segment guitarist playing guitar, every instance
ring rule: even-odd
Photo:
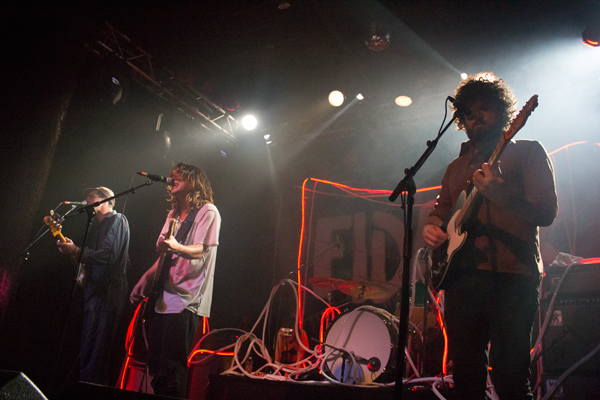
[[[445,291],[445,315],[450,355],[454,365],[453,376],[459,399],[485,399],[488,364],[492,366],[491,380],[500,399],[530,399],[529,373],[531,330],[539,299],[538,287],[542,269],[538,232],[539,226],[548,226],[555,220],[558,210],[553,167],[545,150],[539,142],[531,140],[512,140],[537,105],[537,96],[533,96],[515,119],[516,101],[509,87],[491,73],[482,73],[464,81],[456,90],[453,107],[458,129],[465,130],[469,140],[463,143],[459,155],[447,168],[436,204],[423,229],[423,238],[428,245],[435,248],[450,239],[448,253],[443,262],[433,268],[432,284]],[[464,206],[455,213],[462,192],[469,192]]]
[[[180,162],[173,169],[167,182],[171,209],[157,242],[157,249],[162,255],[148,271],[144,274],[131,292],[130,301],[134,303],[155,292],[155,306],[147,306],[148,315],[152,320],[147,330],[148,347],[147,362],[149,372],[153,379],[151,383],[155,394],[182,398],[186,398],[187,386],[187,358],[192,346],[195,330],[202,316],[209,317],[211,305],[215,266],[221,219],[218,210],[213,203],[213,194],[210,182],[204,171],[196,166]],[[155,279],[160,264],[164,272],[164,279]],[[180,220],[179,225],[173,220]]]

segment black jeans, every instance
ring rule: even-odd
[[[503,274],[477,270],[461,276],[449,284],[445,296],[445,315],[449,344],[450,357],[454,365],[453,376],[459,399],[485,399],[486,382],[488,369],[488,344],[490,345],[489,364],[492,368],[490,372],[495,389],[501,400],[532,399],[529,380],[530,372],[530,355],[532,326],[539,302],[539,275],[529,276],[513,274]]]
[[[153,377],[152,384],[153,389],[156,394],[181,398],[185,398],[187,393],[187,381],[188,375],[187,360],[192,344],[196,328],[200,320],[199,316],[185,309],[182,313],[172,314],[154,314],[151,320],[148,335],[148,356],[147,360],[150,375]]]

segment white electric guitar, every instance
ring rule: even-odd
[[[461,194],[457,204],[463,203],[462,207],[454,213],[447,225],[446,231],[449,235],[447,252],[445,258],[437,266],[433,266],[431,272],[431,282],[434,288],[439,289],[447,275],[449,270],[453,269],[453,259],[456,254],[462,247],[466,240],[468,232],[463,229],[463,225],[467,222],[476,210],[481,195],[474,186],[468,196],[464,190]],[[509,142],[524,125],[531,114],[538,105],[538,96],[534,95],[527,102],[502,136],[497,146],[487,162],[489,166],[495,164]]]

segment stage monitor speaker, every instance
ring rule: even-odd
[[[47,400],[47,398],[28,377],[21,372],[13,371],[0,371],[0,400]]]
[[[579,298],[575,299],[556,301],[550,322],[542,340],[543,348],[542,359],[545,373],[560,374],[569,368],[591,352],[600,342],[600,302],[600,298]],[[600,375],[600,352],[578,368],[577,373],[584,373]],[[546,316],[548,302],[544,301],[541,308],[543,315]]]

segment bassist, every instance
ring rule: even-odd
[[[152,386],[156,394],[181,398],[185,398],[187,389],[187,357],[191,349],[195,331],[201,316],[209,317],[211,305],[216,256],[221,220],[220,215],[213,201],[213,194],[210,181],[202,169],[190,164],[178,163],[172,170],[170,176],[174,180],[168,187],[171,209],[157,242],[157,250],[171,259],[165,281],[161,285],[156,302],[148,332],[148,357],[147,362],[150,374],[153,378]],[[142,277],[131,293],[129,300],[133,303],[150,294],[156,272],[159,266],[159,259]],[[168,235],[174,218],[182,221],[174,232],[174,236]],[[188,231],[183,235],[177,235],[183,229]]]
[[[510,125],[516,111],[516,101],[507,85],[490,73],[482,73],[475,77],[470,77],[457,88],[453,105],[457,128],[465,131],[469,140],[463,143],[459,155],[447,168],[436,204],[423,229],[424,240],[430,246],[436,248],[457,232],[443,231],[444,223],[451,218],[461,192],[474,187],[481,197],[472,207],[470,218],[462,227],[467,233],[465,243],[453,256],[442,288],[446,290],[445,310],[450,356],[454,365],[453,375],[456,389],[461,399],[485,399],[488,364],[488,345],[491,344],[489,360],[492,367],[491,378],[500,399],[531,399],[529,376],[531,331],[539,299],[538,287],[542,269],[538,232],[538,227],[551,225],[558,211],[553,168],[545,149],[539,142],[530,140],[509,140],[498,162],[488,165],[487,161]]]

